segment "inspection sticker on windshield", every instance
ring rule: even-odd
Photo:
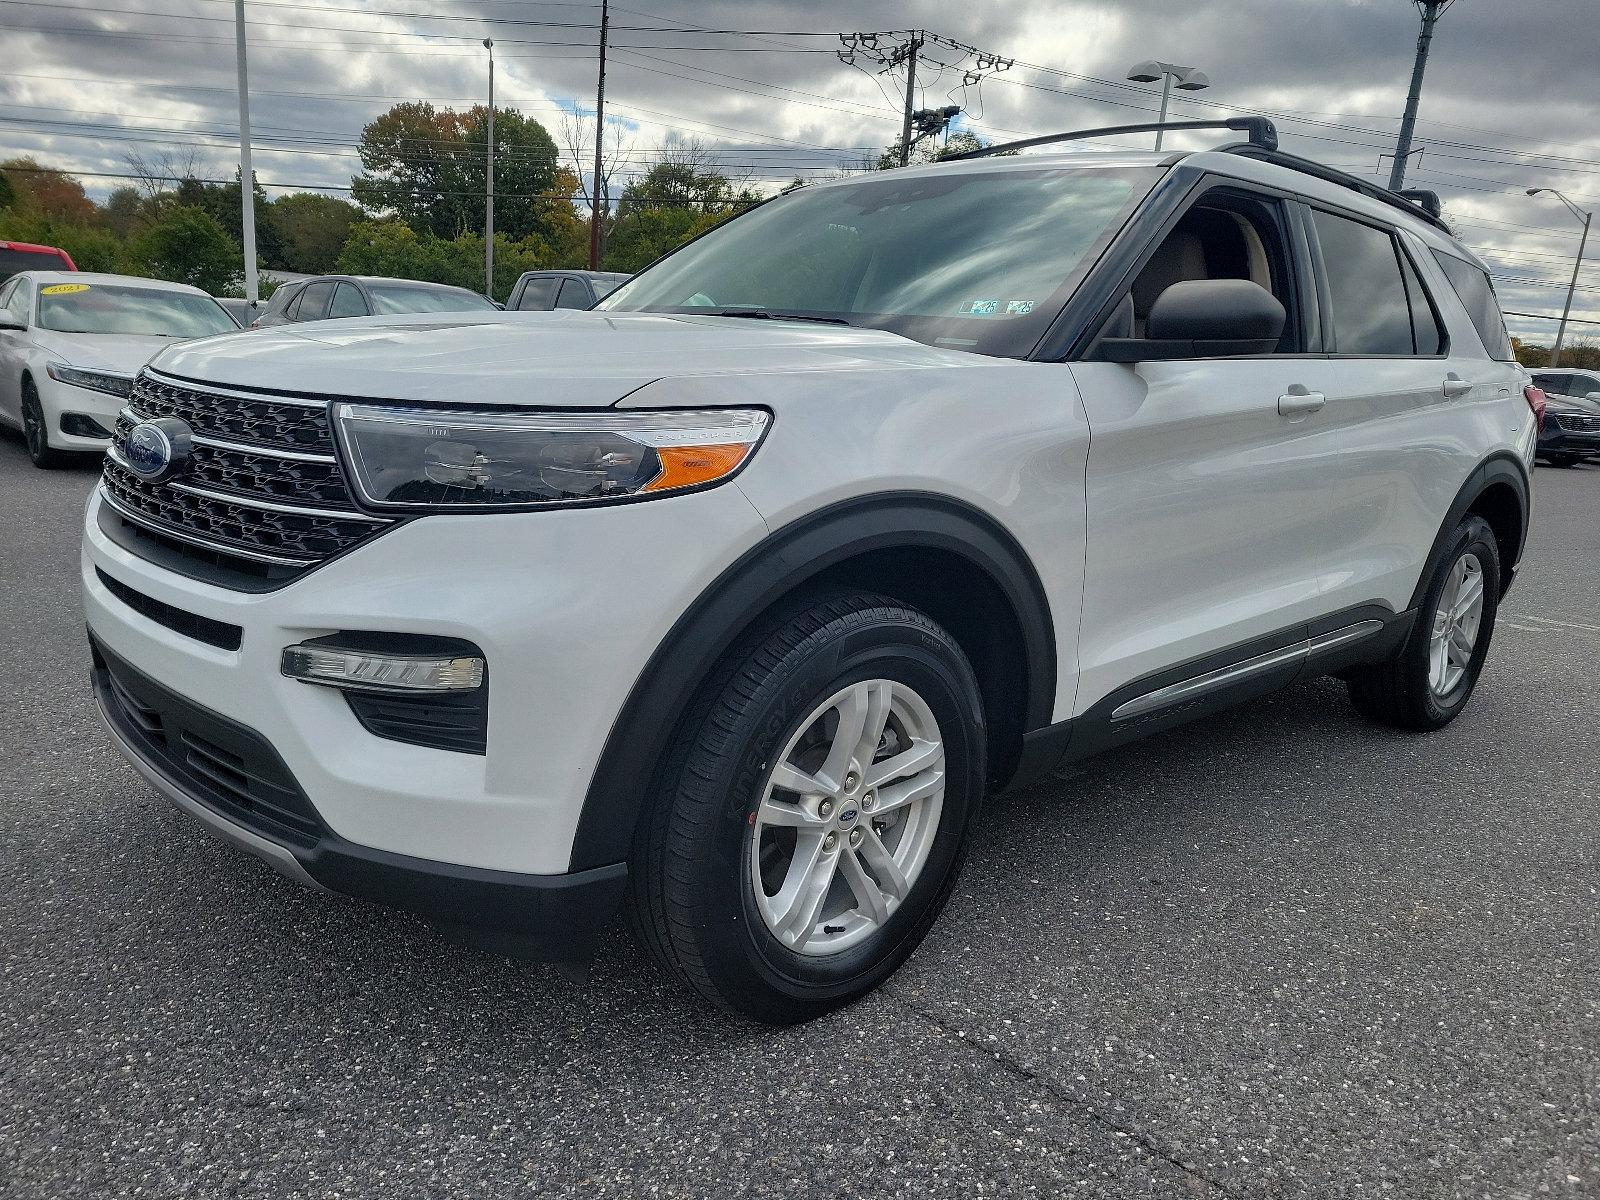
[[[1034,300],[1012,300],[1007,302],[1005,311],[1007,315],[1024,315],[1032,312],[1034,308]]]
[[[958,310],[958,315],[970,315],[979,316],[996,314],[1000,301],[996,299],[976,299],[963,304]]]
[[[62,295],[79,293],[90,290],[90,285],[79,283],[72,283],[68,284],[59,284],[47,286],[39,290],[41,295]]]

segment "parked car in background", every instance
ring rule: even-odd
[[[25,270],[50,270],[75,272],[77,268],[69,254],[60,248],[22,242],[0,240],[0,283]]]
[[[631,277],[624,273],[576,270],[526,271],[516,282],[506,304],[506,310],[588,309]]]
[[[499,306],[479,294],[463,288],[421,281],[361,276],[341,275],[319,277],[280,286],[252,327],[262,328],[285,324],[362,316],[461,311],[496,311]]]
[[[58,465],[64,452],[105,450],[140,366],[174,341],[237,331],[236,324],[212,297],[195,287],[143,278],[95,273],[25,271],[0,286],[0,422],[22,429],[32,463],[42,468]]]
[[[239,328],[248,328],[263,309],[259,301],[254,303],[246,299],[234,297],[213,297],[216,301],[233,320]]]
[[[1551,384],[1575,389],[1588,386],[1583,373],[1573,372],[1564,376],[1542,373],[1534,374],[1535,382],[1546,390],[1547,399],[1537,446],[1537,456],[1555,467],[1569,467],[1584,459],[1600,457],[1600,386],[1582,396],[1550,391]]]
[[[1365,180],[1280,152],[1270,121],[1235,117],[1251,140],[1197,153],[1062,151],[938,163],[794,188],[677,249],[587,311],[539,319],[398,317],[360,322],[333,338],[273,332],[170,348],[145,367],[85,518],[81,580],[99,704],[116,742],[146,779],[193,818],[297,880],[419,911],[463,939],[569,961],[583,957],[618,905],[632,903],[644,945],[707,1004],[773,1023],[811,1018],[877,987],[913,952],[950,896],[989,791],[1033,782],[1063,764],[1297,681],[1337,672],[1371,720],[1413,731],[1441,729],[1467,709],[1523,549],[1541,394],[1515,359],[1486,267],[1429,209]],[[1494,737],[1487,723],[1451,744]]]

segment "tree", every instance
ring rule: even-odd
[[[279,248],[277,259],[270,261],[270,265],[293,271],[319,274],[331,272],[349,236],[351,228],[362,216],[360,209],[347,201],[315,193],[303,192],[282,195],[270,205],[267,219]]]
[[[128,268],[126,246],[113,232],[49,217],[29,210],[11,208],[0,210],[0,238],[54,246],[66,251],[80,270],[125,273]]]
[[[924,138],[913,147],[908,165],[926,164],[986,147],[990,143],[968,131],[959,131],[951,134],[941,143],[931,138]],[[899,142],[888,145],[878,157],[875,164],[867,163],[862,164],[868,169],[885,170],[899,167]]]
[[[441,239],[427,231],[417,232],[398,220],[356,222],[336,263],[338,272],[445,283],[481,292],[483,287],[484,243],[481,234],[469,233],[455,239]],[[515,241],[499,233],[495,240],[494,296],[505,300],[521,272],[556,266],[550,246],[535,234]]]
[[[395,214],[413,229],[449,239],[469,231],[482,232],[485,219],[485,160],[487,109],[481,105],[461,113],[422,102],[400,103],[363,128],[359,150],[364,173],[353,178],[352,198],[370,214]],[[558,153],[554,142],[539,121],[509,109],[496,109],[496,227],[515,240],[530,234],[544,235],[572,207],[567,195],[558,195]]]
[[[17,199],[16,207],[28,210],[45,217],[85,225],[95,217],[95,207],[78,180],[62,172],[43,169],[31,157],[17,157],[0,164]]]
[[[242,273],[242,256],[239,246],[210,214],[196,206],[172,206],[135,238],[130,249],[133,260],[151,276],[196,286],[214,295],[226,294],[238,281]]]
[[[737,187],[714,167],[710,153],[697,141],[681,141],[671,145],[665,154],[645,175],[629,184],[622,194],[607,245],[606,265],[610,269],[633,272],[759,199],[748,187]]]
[[[126,185],[114,188],[100,209],[100,222],[120,237],[126,239],[130,237],[140,225],[144,217],[144,199],[135,187]]]
[[[17,194],[8,177],[0,171],[0,209],[10,208],[17,202]]]
[[[570,265],[588,266],[588,227],[593,218],[597,195],[601,213],[600,254],[605,254],[615,177],[621,167],[633,158],[634,148],[632,140],[624,140],[620,126],[609,122],[602,150],[598,180],[594,174],[596,117],[575,111],[563,113],[561,120],[562,143],[570,164],[571,194],[579,196],[587,216],[583,224],[585,233],[581,260]]]

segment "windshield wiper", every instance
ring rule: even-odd
[[[754,319],[808,322],[850,326],[850,321],[837,317],[777,311],[757,308],[734,308],[708,311],[705,315]]]

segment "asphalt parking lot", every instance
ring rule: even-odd
[[[0,771],[0,1196],[15,1197],[184,1196],[290,1197],[636,1195],[1527,1197],[1600,1194],[1600,752],[1600,468],[1539,469],[1532,541],[1472,709],[1442,734],[1409,737],[1365,725],[1330,679],[1084,764],[1070,775],[990,805],[950,910],[887,990],[833,1017],[786,1032],[725,1024],[657,977],[623,927],[610,937],[586,989],[539,968],[453,948],[404,915],[305,892],[202,833],[141,783],[112,750],[92,710],[76,580],[78,522],[95,467],[38,473],[10,439],[0,441],[0,704],[7,748]]]

